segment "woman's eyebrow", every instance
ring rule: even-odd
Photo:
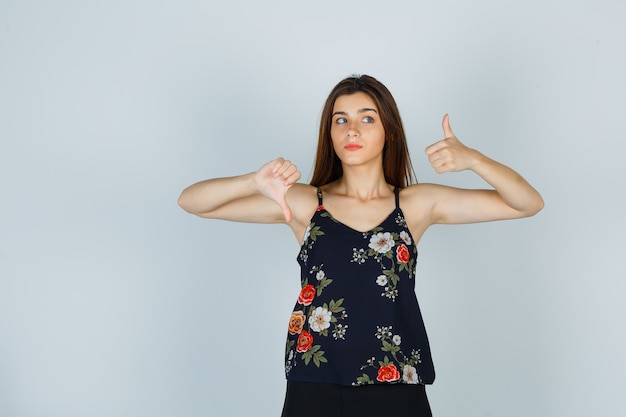
[[[363,108],[359,110],[358,109],[358,113],[362,113],[366,112],[371,111],[375,113],[378,113],[376,109],[372,108]]]
[[[373,113],[378,113],[376,109],[372,108],[362,108],[357,111],[358,114],[364,113],[370,111],[375,112]],[[344,111],[337,111],[332,114],[332,118],[333,117],[336,115],[347,115],[348,113]]]

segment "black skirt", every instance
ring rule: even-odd
[[[425,386],[420,384],[379,384],[360,386],[344,386],[335,384],[288,381],[285,403],[283,408],[282,417],[377,417],[385,416],[412,417],[433,417],[425,391]]]

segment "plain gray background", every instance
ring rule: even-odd
[[[322,104],[332,85],[353,72],[374,75],[391,89],[401,110],[419,181],[480,188],[485,185],[471,173],[435,175],[422,150],[442,137],[441,117],[450,112],[453,129],[462,142],[518,170],[542,193],[547,207],[535,218],[477,225],[432,227],[420,242],[417,289],[431,340],[438,376],[428,393],[436,417],[621,416],[626,414],[625,304],[624,183],[626,6],[620,0],[334,1],[133,1],[0,1],[0,15],[0,416],[13,417],[278,416],[284,396],[283,355],[287,321],[298,291],[297,243],[286,226],[252,225],[204,220],[184,213],[175,203],[183,187],[206,178],[247,173],[281,154],[295,162],[309,180]]]

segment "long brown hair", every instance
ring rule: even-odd
[[[366,75],[353,75],[339,82],[331,91],[325,103],[321,117],[317,150],[313,174],[310,184],[317,187],[330,183],[342,177],[343,171],[341,162],[333,149],[331,135],[332,113],[336,99],[340,96],[362,92],[370,96],[378,108],[385,133],[385,144],[383,150],[383,169],[386,183],[402,188],[414,183],[416,179],[409,153],[401,118],[395,100],[387,88],[373,77]]]

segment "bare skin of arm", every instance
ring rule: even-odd
[[[254,223],[284,223],[290,226],[297,238],[301,239],[317,204],[315,187],[296,183],[301,175],[296,166],[282,157],[264,164],[258,171],[244,175],[204,180],[187,187],[180,195],[178,202],[181,207],[188,212],[205,218]]]
[[[449,224],[472,223],[528,217],[534,215],[542,209],[544,204],[540,195],[528,182],[512,169],[489,158],[481,153],[462,144],[456,137],[450,127],[448,115],[443,120],[444,139],[426,148],[426,153],[433,168],[439,173],[472,170],[494,188],[490,190],[475,190],[461,189],[433,184],[416,184],[402,190],[402,203],[406,211],[408,225],[417,240],[430,224]]]
[[[448,224],[471,223],[520,218],[534,215],[543,208],[543,200],[537,191],[515,171],[462,144],[453,133],[446,114],[443,121],[444,139],[425,149],[432,167],[439,173],[472,170],[494,188],[490,190],[478,190],[462,189],[433,184],[417,184],[404,188],[401,192],[401,205],[413,237],[417,242],[431,224]],[[188,212],[206,218],[255,223],[286,223],[300,242],[317,205],[316,187],[297,183],[301,175],[296,166],[281,157],[269,162],[255,172],[238,176],[205,180],[187,187],[179,198],[179,205]],[[364,215],[376,207],[368,203],[357,210],[358,204],[335,206],[333,211],[345,218],[360,213]],[[328,199],[332,206],[333,191],[326,186]],[[388,197],[392,203],[393,197],[390,193]]]

